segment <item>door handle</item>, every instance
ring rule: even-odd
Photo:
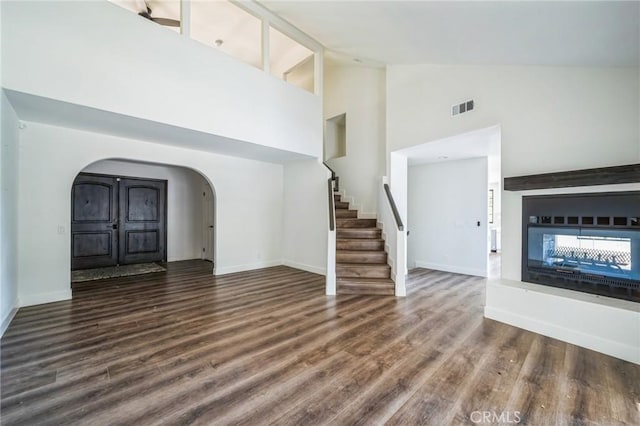
[[[215,227],[212,225],[210,225],[209,228],[211,228],[211,229]]]

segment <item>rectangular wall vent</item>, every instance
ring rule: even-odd
[[[458,115],[467,112],[472,111],[474,108],[474,100],[468,100],[468,101],[455,105],[452,106],[452,108],[451,112],[452,116]]]

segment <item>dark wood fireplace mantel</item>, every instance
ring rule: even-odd
[[[571,171],[522,176],[504,178],[504,190],[509,191],[520,191],[540,189],[560,188],[584,186],[607,185],[615,184],[634,183],[640,182],[640,164],[632,164],[628,165],[587,169]]]

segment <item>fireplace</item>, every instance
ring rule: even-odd
[[[640,302],[640,191],[611,193],[559,195],[547,196],[523,196],[523,233],[522,280],[529,282]]]

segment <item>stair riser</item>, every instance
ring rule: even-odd
[[[384,250],[384,241],[369,241],[366,239],[362,239],[357,241],[336,241],[336,249],[339,250],[355,250],[353,251],[364,250],[369,251]]]
[[[338,218],[357,218],[357,211],[355,210],[340,209],[336,209],[335,214],[337,219]]]
[[[335,208],[338,209],[349,209],[349,203],[347,202],[335,201]]]
[[[381,230],[377,229],[368,230],[364,231],[360,230],[356,230],[352,228],[353,229],[337,229],[337,238],[344,239],[381,239]]]
[[[379,264],[386,264],[387,260],[387,254],[383,251],[377,253],[357,253],[359,252],[340,253],[340,252],[336,254],[336,261],[344,263],[356,263]]]
[[[352,278],[338,278],[336,282],[337,286],[337,292],[340,294],[352,294],[375,295],[395,295],[395,283],[390,279],[374,279]]]
[[[337,293],[340,294],[348,294],[369,295],[392,296],[395,294],[394,289],[373,289],[356,287],[346,286],[338,286]]]
[[[338,228],[376,228],[376,219],[337,219],[336,223]]]
[[[336,265],[336,277],[341,278],[390,278],[390,268],[386,267],[379,267],[370,265],[360,266],[346,266]]]

